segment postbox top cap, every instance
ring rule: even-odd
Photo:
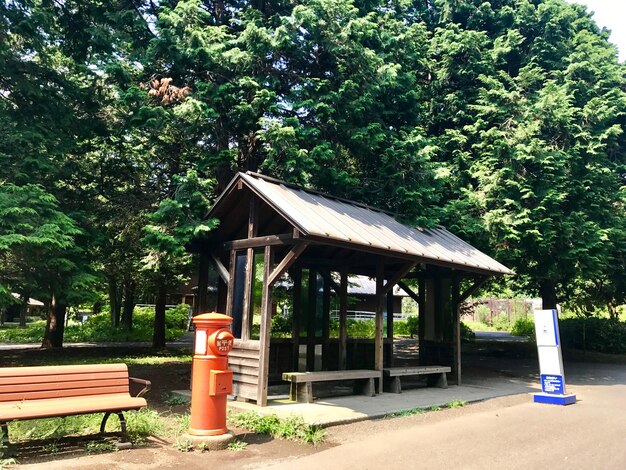
[[[223,325],[228,325],[232,323],[232,317],[223,314],[212,312],[214,313],[207,313],[198,315],[193,318],[193,324],[202,323],[217,323]]]

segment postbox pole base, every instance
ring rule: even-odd
[[[201,436],[189,434],[188,433],[184,435],[184,438],[192,442],[194,446],[198,446],[202,445],[204,449],[209,450],[222,450],[227,448],[228,444],[234,440],[235,436],[233,432],[229,431],[223,434],[211,436]]]

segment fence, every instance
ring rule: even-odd
[[[514,322],[518,319],[525,318],[528,314],[532,313],[533,308],[533,304],[531,300],[523,299],[509,299],[487,298],[477,299],[464,303],[461,308],[461,319],[490,324],[501,317],[505,316],[508,322]]]
[[[375,319],[375,312],[371,311],[363,311],[347,310],[347,318],[354,320],[370,320]],[[405,314],[397,312],[393,314],[394,321],[402,321],[407,320],[408,317],[415,316],[415,314]],[[339,310],[331,310],[330,315],[331,320],[339,320]]]

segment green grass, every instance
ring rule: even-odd
[[[88,414],[58,418],[51,418],[13,422],[9,423],[9,434],[12,442],[23,442],[33,440],[56,439],[73,435],[93,435],[99,433],[100,426],[102,419],[102,414]],[[158,436],[166,434],[167,426],[157,411],[146,409],[136,411],[129,411],[124,413],[126,420],[129,439],[134,443],[143,443],[146,437],[154,435]],[[120,432],[120,427],[119,421],[116,415],[112,415],[107,422],[106,432]],[[53,454],[53,449],[48,451]]]
[[[386,415],[385,414],[385,419],[389,418],[406,417],[425,413],[428,411],[440,411],[443,409],[448,409],[459,408],[465,406],[468,402],[461,400],[453,400],[441,406],[437,405],[431,407],[425,408],[418,407],[391,413]]]
[[[230,415],[229,420],[234,426],[248,430],[258,434],[262,434],[269,435],[276,438],[299,441],[315,445],[323,441],[326,435],[326,431],[319,427],[305,424],[301,417],[290,417],[285,419],[281,419],[275,415],[261,415],[255,412],[244,412]]]
[[[228,444],[227,448],[232,451],[240,451],[244,450],[247,446],[248,445],[246,442],[238,440],[234,440]]]

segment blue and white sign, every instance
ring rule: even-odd
[[[575,395],[566,393],[562,357],[558,324],[558,318],[556,310],[537,310],[534,315],[536,336],[540,369],[542,392],[534,394],[534,401],[540,403],[548,403],[565,405],[575,403],[576,399]]]

